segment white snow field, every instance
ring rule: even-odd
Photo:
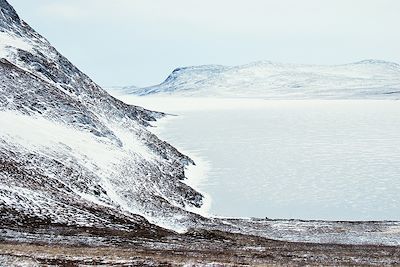
[[[198,166],[193,170],[201,175],[189,176],[189,182],[195,183],[195,187],[208,194],[212,201],[209,213],[215,216],[286,218],[333,220],[400,220],[400,134],[400,102],[387,100],[281,100],[151,97],[120,96],[122,100],[152,109],[160,110],[177,115],[161,120],[153,130],[162,138],[194,158]]]
[[[400,99],[400,64],[379,60],[364,60],[359,62],[337,65],[307,65],[276,63],[268,61],[261,61],[239,66],[231,66],[209,65],[178,68],[173,71],[163,83],[145,88],[125,87],[119,91],[142,96],[150,95],[159,96],[211,97],[224,98],[254,98],[277,99]]]

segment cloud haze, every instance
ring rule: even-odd
[[[102,85],[133,84],[142,86],[159,83],[176,67],[189,65],[208,64],[236,65],[258,60],[269,60],[292,63],[335,64],[350,62],[368,58],[374,58],[400,62],[400,54],[398,50],[400,43],[400,35],[397,28],[400,23],[400,1],[394,0],[301,0],[240,0],[236,1],[218,0],[168,0],[36,0],[29,3],[25,0],[9,0],[25,20],[51,41],[64,54]]]

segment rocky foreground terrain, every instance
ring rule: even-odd
[[[91,265],[119,266],[244,265],[379,265],[400,264],[400,222],[336,222],[280,220],[206,218],[195,213],[203,204],[203,196],[184,183],[186,166],[194,163],[190,158],[182,154],[169,144],[161,140],[147,129],[152,121],[162,118],[165,114],[126,104],[112,97],[78,69],[19,17],[11,5],[5,0],[0,1],[0,266],[68,266]]]
[[[47,227],[36,227],[29,230],[25,229],[20,233],[18,229],[8,230],[3,230],[3,238],[0,247],[0,262],[8,266],[56,266],[88,266],[92,265],[117,266],[268,266],[272,265],[293,266],[303,265],[346,266],[365,266],[400,265],[400,246],[335,244],[329,244],[279,241],[246,234],[236,234],[226,231],[193,229],[183,234],[179,234],[169,231],[159,229],[150,235],[147,231],[130,231],[103,229],[66,227],[59,226]],[[303,228],[303,235],[309,235],[315,231],[314,227]],[[346,226],[341,229],[342,233],[356,231],[356,228]]]

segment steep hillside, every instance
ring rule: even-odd
[[[149,95],[163,95],[209,97],[233,97],[279,99],[305,99],[309,98],[320,99],[400,99],[400,64],[376,60],[366,60],[350,64],[326,66],[282,64],[264,61],[241,66],[230,67],[215,65],[179,68],[174,70],[170,76],[160,85],[144,88],[133,88],[130,93],[142,96]]]
[[[193,215],[185,210],[200,208],[203,196],[185,184],[184,167],[193,162],[170,145],[160,140],[145,128],[164,114],[128,105],[112,97],[72,64],[18,16],[14,9],[4,0],[0,0],[0,185],[0,208],[2,225],[51,225],[65,225],[149,229],[155,228],[146,221],[177,230],[185,230]]]

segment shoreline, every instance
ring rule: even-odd
[[[203,195],[203,203],[200,208],[192,207],[184,207],[187,211],[195,213],[205,217],[213,217],[213,215],[209,213],[211,208],[212,203],[212,199],[210,195],[201,188],[201,183],[208,181],[207,174],[210,170],[210,163],[194,151],[187,150],[174,143],[169,140],[166,140],[165,136],[163,136],[163,131],[166,131],[167,125],[173,120],[178,119],[180,115],[168,114],[164,117],[159,119],[155,122],[152,123],[152,128],[149,128],[150,131],[155,134],[161,139],[168,142],[176,148],[177,148],[179,152],[187,156],[194,161],[195,165],[189,163],[185,168],[185,176],[187,179],[182,182],[191,187],[195,190]]]
[[[327,103],[337,103],[341,104],[358,103],[375,103],[396,102],[400,101],[396,99],[320,99],[270,99],[266,98],[220,97],[214,97],[168,96],[147,96],[125,95],[117,95],[116,97],[120,100],[128,104],[141,106],[147,109],[164,112],[167,111],[167,114],[174,114],[174,112],[185,110],[185,111],[202,110],[227,110],[239,108],[250,109],[256,109],[267,106],[273,106],[291,103],[289,104],[303,105],[311,102],[317,105],[324,105]],[[179,103],[179,108],[175,108],[177,103]],[[220,105],[227,103],[228,101],[230,105]]]

